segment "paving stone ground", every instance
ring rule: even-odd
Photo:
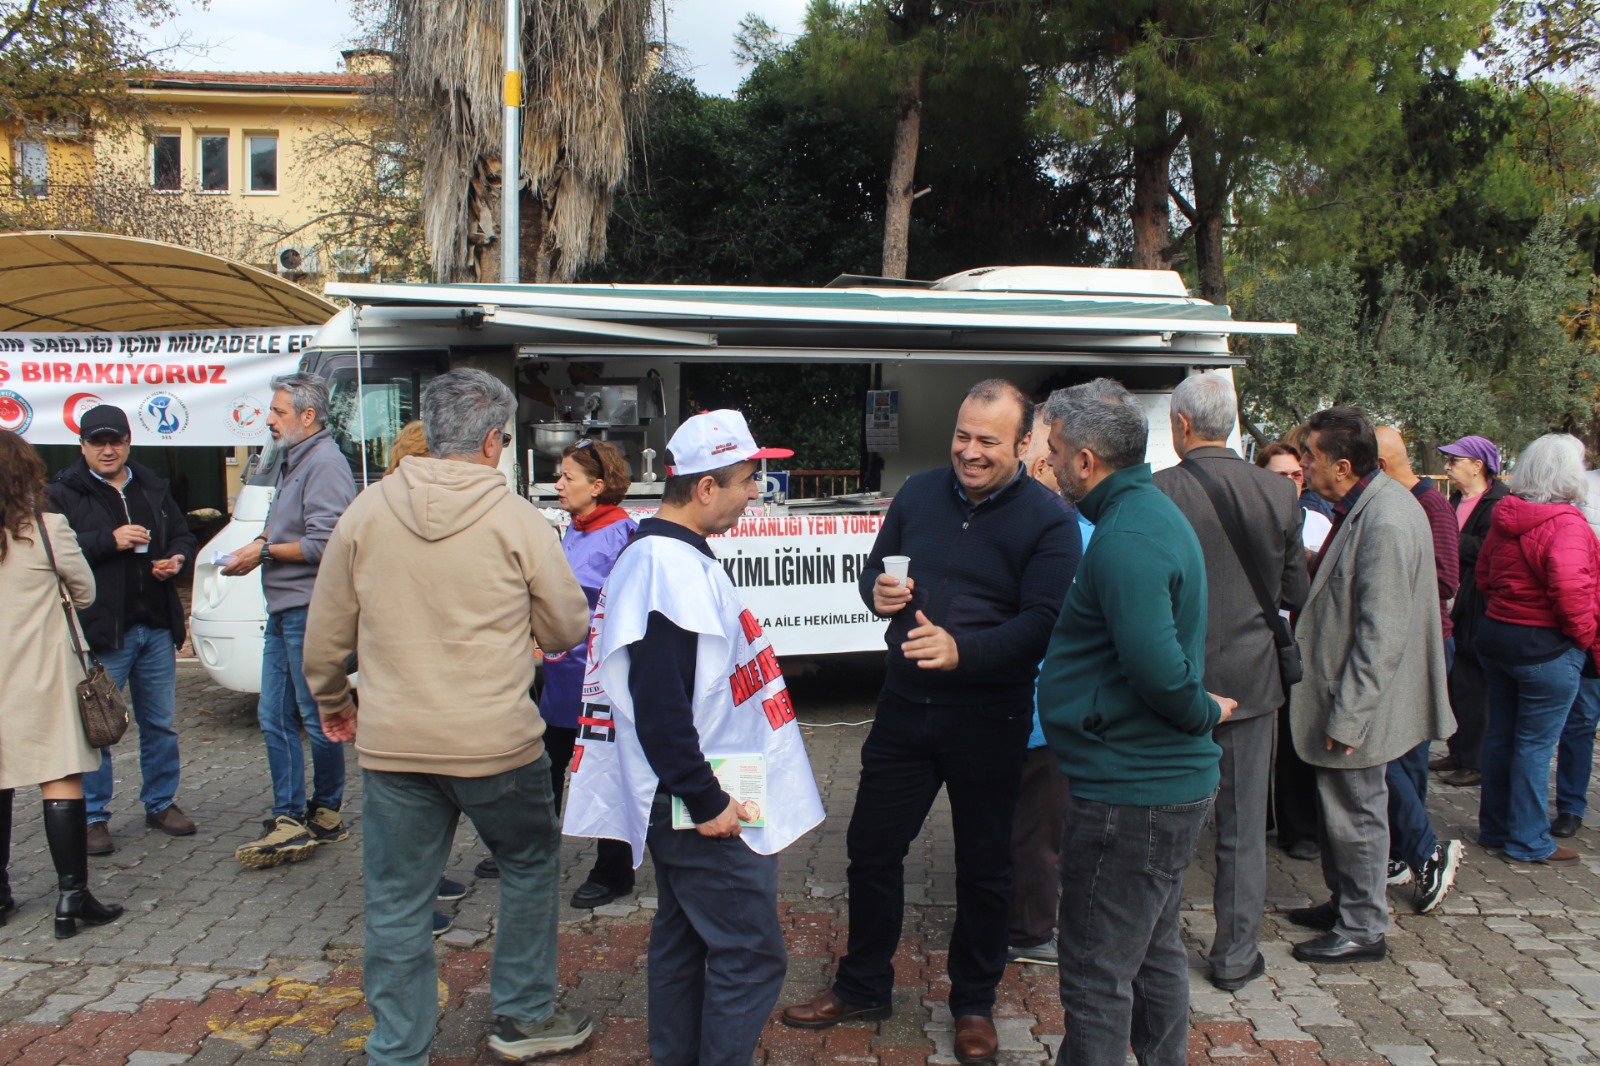
[[[193,662],[179,670],[179,720],[185,765],[180,803],[201,825],[193,837],[171,839],[142,826],[134,735],[119,747],[112,827],[118,850],[92,863],[92,888],[129,909],[121,921],[60,942],[50,935],[54,883],[34,790],[20,792],[10,873],[21,908],[0,931],[0,1064],[30,1066],[155,1066],[359,1062],[371,1019],[361,992],[360,786],[353,756],[346,813],[353,835],[302,863],[269,871],[246,871],[230,857],[235,845],[256,836],[269,803],[265,758],[250,698],[213,686]],[[1471,845],[1456,890],[1441,910],[1426,918],[1410,914],[1408,889],[1396,889],[1388,961],[1355,967],[1309,967],[1291,960],[1289,948],[1308,934],[1283,920],[1282,911],[1323,898],[1318,867],[1270,851],[1269,908],[1261,939],[1269,974],[1235,994],[1218,993],[1206,980],[1200,954],[1213,932],[1211,839],[1205,838],[1185,885],[1184,926],[1191,953],[1192,1020],[1189,1060],[1295,1064],[1587,1063],[1600,1059],[1600,851],[1587,829],[1574,842],[1584,861],[1568,870],[1513,867]],[[791,679],[830,818],[782,857],[780,903],[791,959],[784,1001],[810,996],[823,987],[847,935],[844,833],[854,798],[860,746],[880,675],[871,658],[840,660]],[[907,860],[907,932],[896,962],[895,1014],[887,1020],[810,1033],[769,1024],[757,1060],[767,1064],[953,1062],[944,970],[955,895],[947,810],[941,801]],[[559,974],[565,1001],[592,1011],[603,1027],[587,1049],[552,1061],[601,1064],[646,1063],[644,961],[654,888],[647,862],[635,897],[594,912],[564,910]],[[439,944],[441,1020],[432,1060],[442,1066],[487,1062],[489,949],[497,911],[497,884],[471,878],[482,847],[464,826],[446,872],[473,888],[452,910],[457,925]],[[1050,1062],[1063,1028],[1053,968],[1012,966],[1000,991],[996,1014],[1003,1066]],[[1434,784],[1428,803],[1441,836],[1473,838],[1477,792]],[[564,895],[584,879],[593,846],[569,839],[563,847]]]

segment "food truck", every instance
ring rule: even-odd
[[[554,487],[562,448],[585,436],[609,440],[623,450],[634,480],[623,506],[640,516],[656,509],[665,477],[666,443],[686,411],[685,368],[705,362],[849,363],[871,368],[860,413],[865,449],[875,458],[876,487],[817,490],[818,480],[789,480],[794,471],[763,470],[764,496],[712,547],[781,655],[812,655],[881,649],[884,625],[861,604],[856,581],[896,489],[913,472],[948,463],[951,428],[964,392],[982,378],[1003,377],[1032,393],[1105,375],[1119,379],[1145,403],[1151,423],[1150,461],[1159,468],[1175,462],[1166,409],[1172,388],[1187,374],[1239,365],[1228,344],[1232,335],[1293,333],[1294,325],[1234,321],[1228,308],[1190,297],[1179,275],[1170,272],[1056,267],[980,268],[925,284],[846,276],[819,288],[593,284],[332,284],[326,294],[351,301],[309,341],[301,365],[330,381],[330,429],[350,460],[359,487],[383,476],[390,443],[405,423],[419,416],[421,394],[431,379],[457,366],[478,366],[511,386],[519,401],[502,465],[509,484],[561,525]],[[258,536],[276,472],[270,454],[239,499],[232,524],[201,552],[194,587],[192,628],[197,655],[215,681],[246,692],[257,688],[264,616],[258,573],[226,578],[212,560]]]

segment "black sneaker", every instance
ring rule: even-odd
[[[441,901],[455,901],[464,898],[468,890],[465,884],[446,878],[441,877],[437,887],[436,900]]]
[[[1336,905],[1331,899],[1320,904],[1308,907],[1291,909],[1284,915],[1291,923],[1307,928],[1327,931],[1331,931],[1337,923],[1339,913]]]
[[[542,1022],[525,1026],[507,1018],[500,1019],[488,1042],[492,1053],[502,1061],[522,1062],[543,1056],[576,1049],[588,1040],[593,1032],[592,1019],[586,1011],[573,1008],[560,1008]]]
[[[441,912],[435,911],[432,915],[432,936],[437,937],[449,931],[453,926],[453,917]]]
[[[1414,877],[1408,865],[1402,860],[1390,859],[1387,864],[1386,881],[1389,886],[1399,886],[1411,883]]]
[[[1416,912],[1422,914],[1430,912],[1442,903],[1454,882],[1464,851],[1462,843],[1457,839],[1438,843],[1418,875],[1414,901]]]

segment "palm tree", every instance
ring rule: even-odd
[[[604,253],[607,216],[614,191],[626,176],[637,115],[636,92],[652,59],[647,33],[655,0],[523,0],[522,232],[513,244],[522,259],[523,275],[537,281],[564,280]],[[491,280],[499,274],[490,258],[506,252],[498,224],[503,92],[501,0],[389,0],[388,27],[395,54],[395,92],[421,112],[422,204],[425,236],[431,249],[434,276],[440,280]]]

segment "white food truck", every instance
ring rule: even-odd
[[[1231,334],[1292,334],[1294,325],[1234,321],[1228,308],[1192,298],[1176,273],[1086,268],[1006,267],[972,270],[928,284],[843,277],[823,288],[750,288],[703,286],[334,284],[327,294],[352,301],[311,340],[301,365],[331,382],[331,430],[351,460],[359,485],[381,477],[395,433],[418,414],[421,393],[432,378],[458,365],[478,366],[505,381],[520,397],[504,468],[510,484],[561,523],[553,485],[562,448],[585,435],[611,440],[626,454],[635,480],[623,506],[647,514],[660,500],[667,440],[685,413],[684,369],[692,364],[737,361],[789,363],[842,362],[869,366],[872,379],[860,414],[865,448],[880,459],[876,490],[819,492],[772,470],[762,502],[712,546],[782,655],[808,655],[881,649],[883,625],[862,606],[856,580],[895,490],[910,473],[949,462],[950,433],[964,391],[983,378],[1004,377],[1030,392],[1103,376],[1115,376],[1145,401],[1151,418],[1150,459],[1158,468],[1173,463],[1166,407],[1171,390],[1185,374],[1238,365],[1228,345]],[[223,577],[211,560],[259,535],[276,468],[270,454],[237,503],[232,524],[201,552],[194,583],[192,630],[197,655],[214,680],[235,690],[257,690],[265,611],[257,572],[238,578]]]

